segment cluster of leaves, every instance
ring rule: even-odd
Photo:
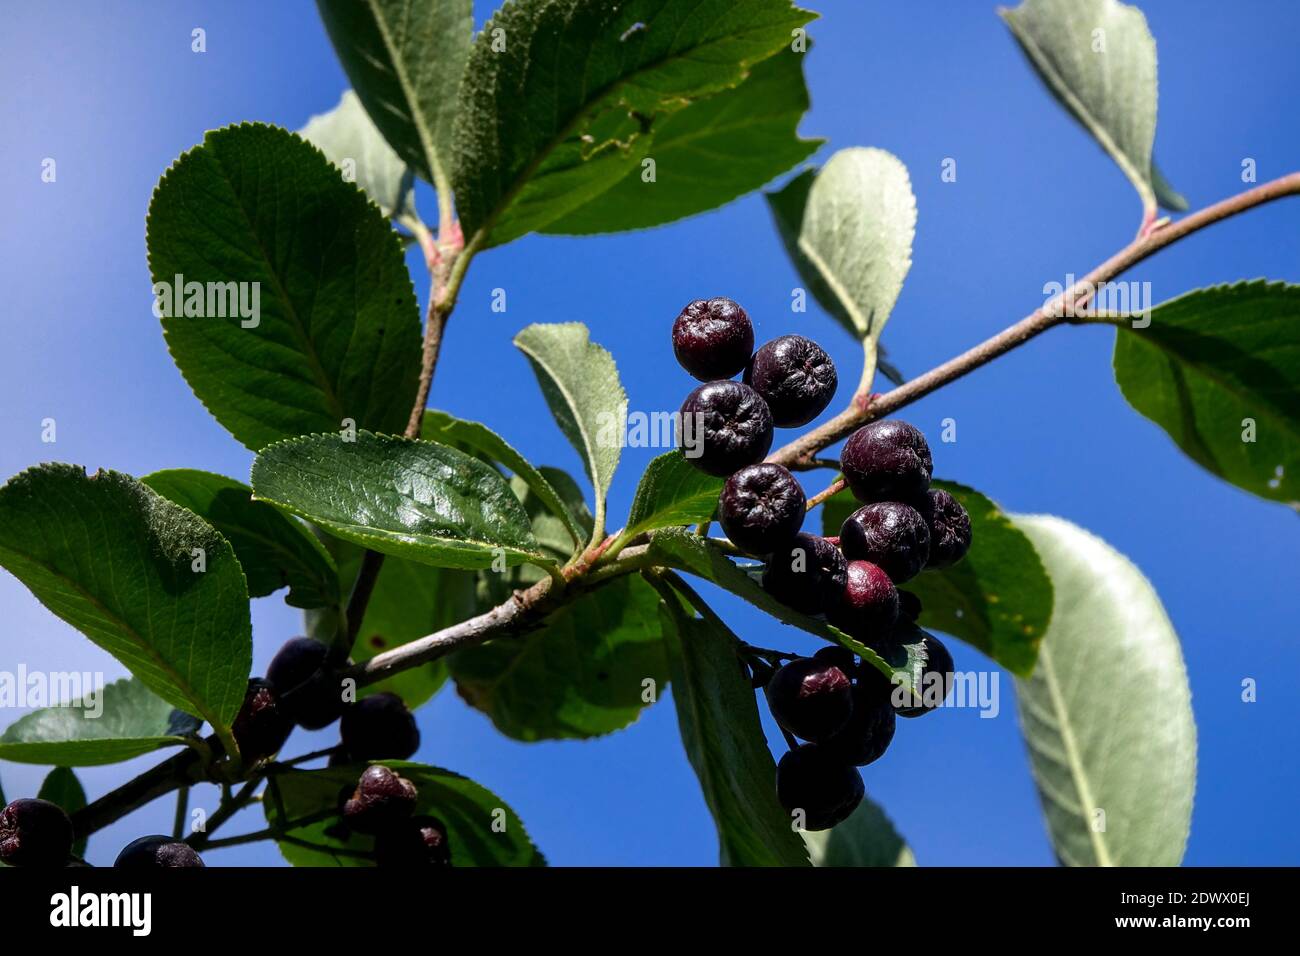
[[[421,323],[396,224],[425,237],[411,187],[418,176],[438,191],[444,251],[453,203],[465,242],[462,260],[530,232],[593,233],[660,225],[719,205],[770,182],[819,148],[795,132],[806,107],[802,30],[815,16],[786,0],[510,0],[474,35],[470,0],[319,0],[322,17],[355,90],[298,134],[250,123],[213,131],[163,175],[149,209],[148,256],[155,282],[260,283],[260,322],[172,315],[161,320],[172,357],[199,400],[255,457],[250,484],[195,470],[168,470],[141,478],[52,464],[25,471],[0,489],[0,561],[52,611],[120,660],[134,676],[105,688],[102,720],[62,707],[27,715],[0,734],[0,758],[72,768],[124,760],[160,748],[197,745],[205,721],[228,753],[252,658],[249,600],[281,591],[322,641],[347,641],[358,664],[497,605],[515,591],[641,552],[641,562],[586,589],[579,588],[532,629],[403,670],[362,691],[391,690],[417,708],[453,679],[461,695],[515,740],[585,738],[625,728],[671,682],[684,745],[716,822],[725,864],[907,865],[915,861],[880,809],[869,801],[836,830],[802,841],[771,793],[774,769],[737,639],[710,609],[687,602],[664,571],[688,573],[754,604],[782,622],[846,646],[905,683],[920,673],[914,642],[888,661],[826,624],[776,603],[724,544],[685,529],[711,520],[721,485],[671,452],[650,462],[622,529],[607,535],[607,497],[621,448],[600,435],[627,412],[615,360],[577,323],[529,326],[515,338],[561,431],[582,458],[592,501],[568,473],[529,462],[487,425],[426,410],[420,437],[400,437],[418,393]],[[1018,676],[1020,712],[1056,851],[1068,863],[1176,863],[1182,856],[1194,785],[1195,732],[1178,641],[1149,583],[1115,550],[1060,518],[1009,515],[977,490],[942,481],[971,514],[975,544],[962,565],[917,580],[924,627],[953,634]],[[1295,338],[1300,289],[1256,283],[1192,292],[1154,310],[1148,329],[1117,322],[1115,375],[1126,397],[1204,467],[1264,498],[1298,501],[1296,351],[1267,348]],[[844,149],[767,196],[777,228],[806,287],[865,350],[864,394],[881,365],[879,340],[910,266],[917,208],[905,167],[882,149]],[[1139,11],[1113,0],[1027,0],[1005,18],[1049,89],[1116,160],[1141,194],[1145,215],[1183,205],[1150,160],[1155,127],[1155,45]],[[400,764],[448,828],[460,862],[489,865],[542,862],[517,817],[496,795],[446,769]],[[293,864],[354,865],[365,855],[319,819],[357,768],[281,772],[265,811]],[[345,602],[367,550],[386,556],[357,634],[347,633]],[[46,786],[70,810],[85,800],[71,772],[57,769]],[[823,526],[834,535],[852,503],[843,493],[823,503]],[[1113,737],[1105,728],[1119,707],[1147,733]],[[1245,414],[1268,417],[1255,444],[1241,443],[1238,423]],[[1082,56],[1099,24],[1108,36],[1106,56]],[[1098,834],[1090,817],[1095,806],[1111,807],[1111,828]]]

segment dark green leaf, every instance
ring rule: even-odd
[[[38,798],[54,803],[70,815],[85,807],[87,803],[85,792],[80,782],[73,771],[66,767],[56,767],[46,777],[38,793]],[[73,843],[72,854],[78,858],[84,855],[87,842],[86,836],[81,836]]]
[[[38,710],[15,721],[0,736],[0,759],[25,763],[70,766],[91,766],[121,762],[164,747],[186,744],[186,735],[197,731],[199,724],[194,719],[175,710],[136,679],[132,678],[109,683],[102,690],[75,702]]]
[[[426,410],[422,423],[421,437],[465,450],[469,449],[506,468],[522,479],[556,516],[561,518],[569,529],[574,544],[585,543],[584,532],[560,496],[540,471],[497,434],[481,423],[460,419],[442,411]]]
[[[283,129],[257,124],[244,124],[207,133],[203,144],[187,152],[162,176],[150,206],[146,239],[155,292],[174,289],[175,282],[213,284],[199,316],[183,307],[200,303],[162,295],[157,305],[170,351],[192,389],[219,422],[254,451],[278,439],[343,428],[346,419],[379,432],[402,430],[415,397],[420,361],[419,315],[400,241],[385,218],[356,185],[346,182],[317,148]],[[236,293],[253,316],[243,319]]]
[[[646,531],[707,521],[713,517],[724,480],[708,475],[691,465],[678,450],[673,450],[657,457],[650,462],[637,488],[626,528],[620,537],[620,541],[629,541]]]
[[[804,832],[803,836],[813,864],[820,867],[913,867],[917,865],[914,855],[879,805],[865,796],[855,811],[843,822],[828,830]]]
[[[924,572],[904,585],[920,599],[924,609],[919,623],[927,629],[942,631],[966,641],[1020,677],[1031,674],[1040,643],[1050,620],[1053,600],[1051,584],[1031,543],[994,502],[973,489],[956,483],[936,480],[932,486],[948,491],[967,509],[972,521],[972,547],[963,561],[948,569]],[[823,504],[823,534],[838,536],[843,521],[861,505],[845,490]]]
[[[164,497],[192,511],[213,525],[231,544],[247,579],[250,597],[262,597],[288,585],[287,604],[300,608],[335,607],[341,600],[338,573],[327,551],[305,526],[266,503],[252,500],[252,488],[230,478],[199,470],[179,469],[156,472],[140,480]]]
[[[491,791],[464,777],[436,767],[400,761],[382,761],[418,787],[416,814],[433,816],[445,823],[453,866],[545,866],[544,857],[531,842],[518,815]],[[364,764],[311,771],[296,771],[275,777],[287,819],[279,820],[275,799],[270,796],[263,803],[269,824],[304,820],[337,808],[340,791],[354,788]],[[348,854],[369,854],[374,838],[340,831],[336,819],[291,827],[289,835],[314,845],[310,847],[280,841],[279,846],[286,859],[295,866],[370,866],[372,861]]]
[[[451,174],[451,142],[462,72],[469,52],[473,27],[472,0],[318,0],[318,7],[337,54],[367,112],[403,161],[444,192]]]
[[[625,577],[609,582],[551,615],[540,630],[462,650],[450,657],[449,666],[462,698],[491,717],[498,731],[523,741],[591,737],[621,729],[634,721],[646,705],[655,702],[668,680],[660,629],[657,593],[638,577]]]
[[[524,510],[500,473],[481,461],[455,449],[436,443],[361,432],[350,442],[336,435],[315,435],[278,443],[263,450],[253,465],[252,483],[256,496],[292,512],[342,538],[380,552],[435,566],[469,569],[489,567],[498,558],[509,564],[550,560],[539,552]]]
[[[1136,410],[1162,427],[1187,455],[1214,474],[1260,497],[1300,507],[1300,286],[1257,281],[1197,290],[1153,308],[1147,327],[1133,328],[1128,322],[1119,327],[1114,355],[1115,376],[1125,397]]]
[[[643,228],[672,222],[722,205],[762,186],[810,156],[825,141],[801,139],[796,130],[810,103],[802,72],[803,54],[786,49],[755,65],[747,78],[737,87],[697,101],[655,124],[649,156],[655,164],[653,181],[646,182],[642,166],[637,166],[613,187],[541,230],[548,233],[585,234]]]
[[[251,621],[245,579],[230,544],[208,523],[128,476],[105,470],[88,477],[83,468],[50,463],[24,471],[0,489],[0,563],[30,588],[45,606],[117,658],[151,690],[173,705],[206,719],[224,738],[243,700],[251,662]]]
[[[675,603],[660,605],[673,686],[673,696],[684,746],[719,834],[721,863],[728,866],[808,866],[808,855],[790,819],[775,798],[775,765],[764,736],[748,671],[737,653],[738,641],[716,618],[699,619],[688,615]]]
[[[455,196],[467,239],[484,246],[500,244],[547,226],[600,195],[640,168],[660,124],[702,98],[740,86],[752,67],[792,43],[792,31],[815,17],[787,0],[735,0],[723,3],[694,0],[631,0],[613,5],[604,0],[517,0],[499,9],[476,39],[466,67],[456,131]]]

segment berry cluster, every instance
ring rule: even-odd
[[[690,393],[681,409],[684,430],[688,415],[697,416],[698,457],[687,457],[698,468],[725,479],[717,519],[738,549],[765,560],[762,587],[784,604],[808,615],[824,615],[831,624],[886,657],[894,647],[901,624],[912,624],[921,613],[920,600],[897,587],[925,570],[946,568],[963,559],[971,544],[971,522],[962,504],[946,491],[930,488],[933,458],[923,434],[907,422],[883,419],[860,428],[846,441],[840,463],[846,484],[862,505],[844,521],[837,539],[801,532],[807,506],[803,489],[788,468],[762,461],[771,447],[773,428],[806,425],[827,407],[838,381],[832,360],[816,343],[799,336],[782,336],[750,355],[754,334],[745,310],[727,298],[693,302],[678,316],[673,329],[674,354],[689,373],[708,382]],[[894,737],[896,716],[916,717],[935,707],[951,687],[953,660],[943,644],[927,634],[923,687],[939,684],[943,694],[896,700],[894,684],[874,666],[841,647],[826,647],[809,658],[793,658],[774,672],[765,661],[753,661],[755,685],[764,687],[773,718],[794,743],[777,767],[777,796],[787,811],[802,811],[806,830],[826,829],[848,817],[864,794],[859,768],[881,757]],[[743,383],[725,379],[744,368]]]
[[[435,817],[414,815],[419,793],[413,783],[387,767],[377,764],[365,768],[354,789],[345,788],[339,797],[340,818],[346,830],[373,836],[376,865],[382,867],[451,866],[451,855],[445,825]]]

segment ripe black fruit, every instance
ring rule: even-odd
[[[836,627],[863,642],[874,646],[883,643],[897,619],[899,611],[898,592],[888,574],[876,564],[863,560],[853,560],[847,564],[846,583],[837,602],[829,608],[828,618]]]
[[[279,751],[292,731],[294,723],[280,707],[274,687],[265,679],[250,679],[244,702],[232,725],[232,732],[240,750],[241,757],[247,765],[273,755]]]
[[[678,361],[690,375],[703,381],[729,378],[744,369],[753,349],[754,337],[751,321],[743,308],[729,298],[718,297],[708,300],[697,300],[688,304],[677,317],[673,327],[673,348]]]
[[[365,698],[353,705],[344,712],[341,723],[342,744],[352,758],[358,760],[407,759],[418,749],[420,736],[414,717],[397,695],[385,691]]]
[[[797,480],[787,469],[780,465],[764,463],[746,466],[729,477],[725,483],[719,501],[719,522],[730,540],[744,551],[760,556],[770,554],[792,541],[802,525],[806,512],[806,498]]]
[[[888,501],[866,505],[851,514],[842,525],[840,533],[840,547],[847,558],[865,560],[879,565],[897,585],[911,579],[924,568],[929,557],[930,541],[929,529],[924,519],[916,509],[900,502]]]
[[[847,675],[851,676],[857,672],[858,666],[854,653],[846,648],[838,645],[828,645],[815,652],[813,657],[817,660],[836,666]]]
[[[16,799],[0,810],[0,861],[11,866],[48,867],[61,867],[68,863],[74,839],[73,827],[66,813],[57,805],[45,799]]]
[[[743,380],[754,388],[768,403],[775,425],[779,427],[795,427],[804,425],[816,418],[829,404],[837,389],[837,373],[831,357],[815,342],[800,335],[785,335],[766,343],[756,352],[746,368]]]
[[[841,454],[841,468],[850,488],[857,499],[863,502],[918,499],[928,488],[932,473],[932,459],[928,444],[922,433],[911,425],[900,420],[881,420],[859,428],[847,441]]]
[[[923,609],[922,602],[913,592],[899,590],[899,604],[900,618],[915,622],[919,619]]]
[[[772,553],[763,575],[762,585],[766,591],[788,606],[810,615],[823,613],[837,600],[846,583],[847,562],[838,548],[823,537],[799,532],[788,547],[779,548]]]
[[[343,699],[339,679],[328,661],[329,648],[321,642],[307,637],[295,637],[284,644],[274,657],[267,670],[266,678],[276,690],[280,709],[301,727],[308,729],[321,729],[342,715]]]
[[[854,703],[852,716],[845,726],[822,744],[822,749],[846,763],[859,767],[868,765],[884,754],[894,736],[896,724],[895,713],[890,701],[887,688],[893,687],[887,680],[884,685],[869,676],[854,687]],[[882,678],[880,672],[870,665],[865,665]]]
[[[781,667],[767,684],[766,693],[772,716],[780,726],[797,737],[814,742],[828,738],[848,722],[852,711],[852,686],[848,675],[834,664],[815,658],[797,658]]]
[[[396,825],[411,816],[415,809],[418,793],[413,783],[383,765],[372,765],[362,773],[355,789],[343,805],[342,816],[350,828],[362,833],[377,834]]]
[[[410,819],[380,833],[375,842],[375,856],[377,865],[381,867],[451,867],[451,851],[444,824],[434,817],[422,816]]]
[[[803,829],[810,831],[827,829],[847,818],[859,804],[864,794],[864,787],[859,770],[818,745],[809,743],[787,752],[778,763],[776,774],[777,799],[788,812],[803,811]]]
[[[928,657],[922,672],[919,695],[911,695],[910,700],[916,705],[895,707],[897,715],[904,717],[918,717],[935,709],[946,699],[952,688],[954,665],[953,658],[945,645],[932,635],[926,634],[923,643]]]
[[[968,553],[972,540],[972,530],[970,517],[963,505],[947,491],[940,489],[930,489],[919,501],[918,510],[926,521],[930,537],[929,559],[926,567],[930,569],[944,569],[957,563]]]
[[[724,477],[747,465],[761,461],[769,452],[773,436],[773,424],[770,410],[760,395],[746,384],[723,379],[696,387],[681,405],[677,439],[687,460],[697,468],[717,477]]]
[[[205,867],[202,859],[188,844],[163,835],[151,835],[137,839],[126,846],[118,856],[114,864],[114,868],[151,869]]]

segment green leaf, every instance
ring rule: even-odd
[[[147,233],[149,264],[168,348],[191,388],[217,420],[241,442],[254,451],[278,439],[342,428],[346,419],[376,431],[402,431],[415,398],[420,362],[419,312],[400,241],[383,215],[355,184],[347,183],[317,148],[283,129],[257,124],[243,124],[207,133],[203,144],[182,155],[160,180],[150,205]],[[205,301],[171,294],[179,277],[186,287],[204,283]]]
[[[936,480],[931,486],[948,491],[968,510],[972,525],[972,545],[966,557],[952,568],[924,572],[904,586],[921,600],[923,611],[918,623],[930,630],[939,630],[966,641],[1020,677],[1031,675],[1039,646],[1052,615],[1052,585],[1031,543],[994,502],[971,488],[952,482]],[[845,490],[823,503],[823,534],[837,537],[844,520],[861,505]]]
[[[1196,739],[1188,682],[1178,639],[1154,590],[1140,571],[1103,541],[1058,517],[1018,515],[1014,520],[1036,546],[1055,588],[1055,609],[1033,679],[1017,681],[1017,705],[1052,843],[1061,862],[1067,865],[1172,866],[1181,862],[1188,832],[1195,785]]]
[[[808,866],[807,852],[790,819],[775,798],[775,764],[766,743],[749,674],[737,652],[738,640],[714,617],[702,619],[686,615],[675,601],[662,605],[660,611],[672,677],[673,693],[683,744],[719,833],[721,864],[727,866]]]
[[[916,867],[916,861],[912,852],[879,805],[868,797],[864,797],[860,804],[846,820],[830,829],[821,831],[807,831],[802,834],[813,865],[821,867]]]
[[[625,530],[621,534],[620,541],[629,541],[648,531],[666,527],[692,524],[710,520],[715,512],[724,480],[706,474],[690,464],[677,449],[656,457],[650,462],[638,485]]]
[[[318,8],[341,63],[367,112],[403,161],[443,192],[448,192],[452,164],[451,147],[453,125],[458,111],[461,77],[470,48],[473,26],[472,0],[317,0]]]
[[[1124,396],[1136,410],[1159,425],[1191,459],[1214,474],[1260,497],[1300,507],[1300,286],[1254,281],[1197,290],[1153,308],[1148,326],[1137,330],[1127,323],[1118,327],[1114,358],[1115,376]]]
[[[169,746],[184,745],[200,726],[195,719],[175,709],[133,677],[113,682],[77,701],[34,711],[15,721],[0,736],[0,759],[24,763],[68,766],[94,766],[120,762]]]
[[[522,479],[538,496],[555,515],[564,521],[575,545],[585,542],[584,532],[560,496],[540,471],[496,433],[481,423],[460,419],[442,411],[426,410],[422,423],[422,438],[481,454],[485,458],[503,466]]]
[[[453,866],[489,867],[498,866],[543,866],[546,860],[530,840],[518,815],[495,794],[469,779],[441,768],[402,761],[381,761],[415,784],[419,794],[415,814],[435,816],[445,824]],[[287,819],[278,818],[274,797],[262,801],[269,824],[291,823],[336,810],[340,791],[353,788],[365,764],[310,771],[295,771],[275,776]],[[339,831],[336,814],[333,819],[291,827],[287,835],[314,845],[310,847],[280,841],[279,846],[286,859],[295,866],[371,866],[371,861],[346,854],[371,852],[374,838]]]
[[[521,561],[547,562],[528,527],[527,516],[504,478],[488,464],[448,446],[360,431],[352,442],[335,435],[314,435],[270,445],[256,458],[251,476],[255,496],[294,513],[337,536],[376,551],[435,566],[468,569],[489,567],[498,555],[512,565]]]
[[[455,137],[455,194],[466,237],[481,246],[498,245],[547,226],[606,192],[640,167],[662,123],[701,99],[740,86],[754,66],[792,43],[792,32],[816,16],[793,6],[790,0],[735,0],[725,3],[690,0],[631,0],[613,5],[603,0],[517,0],[500,7],[476,39],[466,67]]]
[[[511,738],[532,742],[545,739],[586,738],[617,731],[634,721],[646,705],[655,701],[668,681],[658,613],[659,596],[637,576],[614,579],[549,616],[542,629],[511,639],[494,641],[457,652],[448,661],[462,698],[491,717],[497,729]]]
[[[245,579],[230,544],[208,523],[128,476],[105,470],[88,477],[83,468],[62,464],[48,464],[24,471],[0,488],[0,563],[24,583],[47,608],[113,655],[155,693],[173,705],[208,721],[234,751],[228,729],[244,699],[251,662],[251,620]],[[204,570],[194,570],[200,556]]]
[[[786,49],[755,65],[748,77],[737,87],[697,101],[655,124],[649,155],[655,162],[654,180],[647,182],[639,165],[608,190],[541,230],[546,233],[585,234],[644,228],[664,224],[715,208],[761,187],[810,156],[825,140],[800,139],[796,130],[810,103],[802,71],[804,54]]]
[[[338,105],[328,112],[312,116],[298,134],[315,145],[377,204],[385,216],[407,223],[418,223],[420,219],[414,204],[414,174],[391,147],[368,115],[354,91],[345,89]]]
[[[287,604],[299,608],[338,606],[341,597],[338,573],[328,553],[311,531],[269,504],[252,500],[252,489],[231,478],[199,470],[177,469],[156,472],[141,478],[142,482],[164,497],[206,519],[231,543],[246,577],[250,597],[262,597],[288,585]]]
[[[73,771],[67,767],[55,767],[46,777],[38,793],[38,798],[51,802],[62,808],[69,816],[87,806],[87,801],[84,789]],[[73,843],[72,854],[78,858],[84,855],[87,842],[87,836],[81,836]]]
[[[1115,0],[1025,0],[1018,7],[999,11],[1036,72],[1060,104],[1091,134],[1116,163],[1137,190],[1146,209],[1153,213],[1158,205],[1177,211],[1186,210],[1186,203],[1154,167],[1152,156],[1157,114],[1157,76],[1156,45],[1141,9]]]
[[[621,455],[627,411],[627,399],[613,358],[606,349],[590,341],[588,329],[580,323],[532,324],[515,335],[514,343],[528,358],[548,405],[561,430],[580,455],[595,492],[595,526],[603,532],[605,521],[606,497]]]
[[[667,565],[705,579],[740,597],[779,620],[852,650],[900,685],[909,689],[918,687],[925,656],[923,647],[924,633],[915,627],[908,640],[901,640],[882,655],[819,618],[807,616],[779,602],[763,589],[758,580],[761,567],[756,565],[747,570],[738,566],[717,546],[706,539],[682,529],[666,528],[654,534],[652,549],[657,558]]]
[[[892,154],[875,148],[852,148],[836,152],[820,171],[808,170],[768,198],[783,242],[801,277],[820,305],[863,344],[868,359],[864,387],[869,386],[877,362],[878,340],[899,295],[910,267],[917,212],[906,167]]]

